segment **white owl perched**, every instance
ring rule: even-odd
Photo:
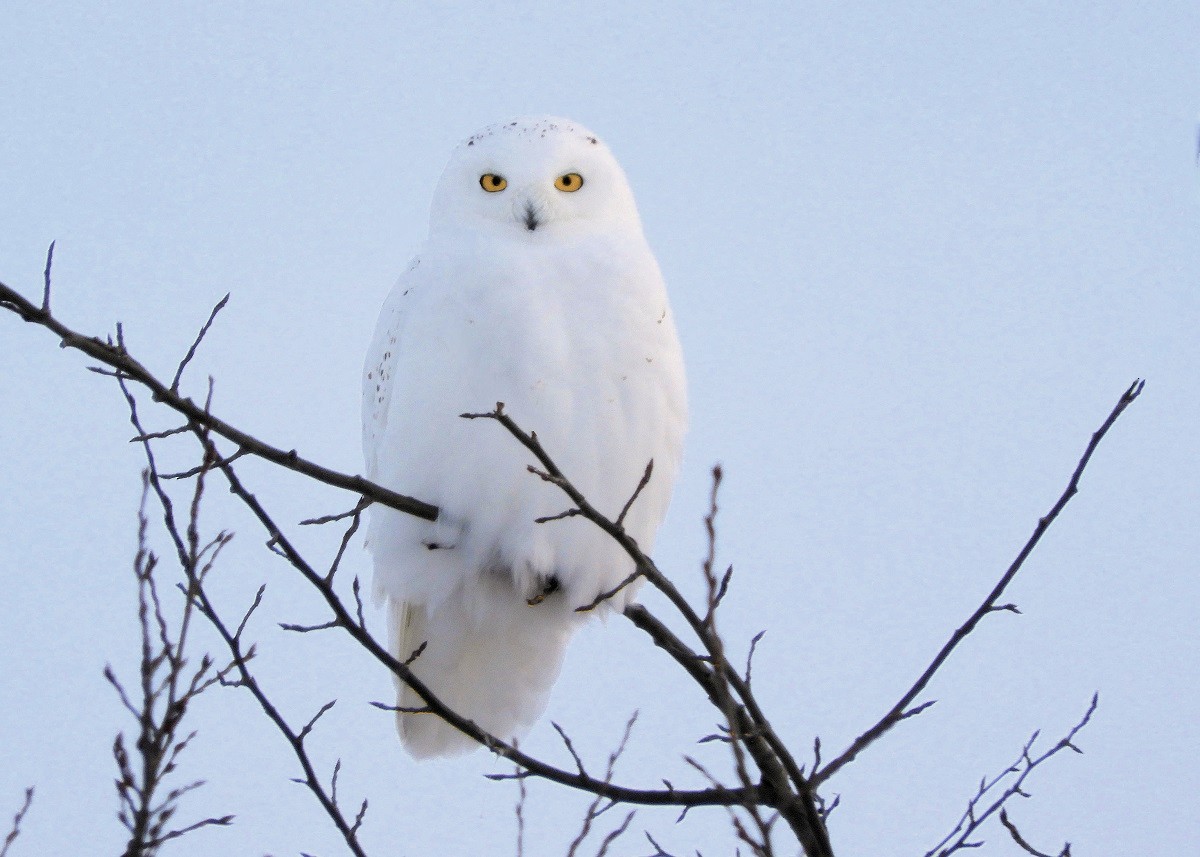
[[[678,467],[686,421],[686,390],[681,352],[659,268],[646,242],[631,190],[609,149],[583,126],[557,118],[533,118],[490,126],[456,147],[433,197],[428,239],[383,306],[364,368],[363,446],[369,479],[441,507],[436,524],[378,506],[372,507],[368,541],[375,563],[375,593],[389,604],[393,652],[402,660],[427,641],[411,669],[451,708],[499,737],[508,738],[530,726],[543,712],[570,638],[588,614],[573,610],[618,584],[633,571],[633,562],[611,538],[582,517],[534,523],[571,505],[559,488],[526,471],[534,457],[496,422],[462,419],[459,414],[491,410],[498,401],[522,428],[535,433],[562,471],[603,514],[615,519],[653,459],[653,476],[624,520],[625,529],[648,553],[665,514]],[[399,714],[398,727],[405,746],[418,758],[466,752],[476,744],[431,714]],[[635,593],[631,585],[599,609],[622,609]],[[400,706],[421,706],[419,698],[401,684]]]

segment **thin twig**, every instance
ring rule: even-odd
[[[159,439],[164,439],[176,435],[190,432],[190,428],[186,425],[185,425],[157,432],[151,432],[130,438],[130,443],[142,443],[148,440]]]
[[[48,315],[51,311],[51,273],[53,257],[56,241],[52,240],[48,248],[46,262],[44,272],[44,284],[43,299],[41,307],[42,312]]]
[[[601,808],[603,798],[598,795],[591,803],[585,813],[580,830],[569,846],[566,857],[576,857],[578,850],[589,834],[594,821],[616,804],[614,800]],[[635,710],[627,721],[621,738],[616,748],[610,753],[605,771],[604,782],[611,782],[617,762],[625,752],[633,728],[640,713]],[[623,823],[609,833],[602,841],[597,857],[604,855],[613,841],[625,832],[637,811],[632,809]],[[560,734],[566,742],[582,773],[583,765],[563,731],[559,729]]]
[[[192,344],[183,358],[178,365],[177,370],[170,386],[171,392],[177,392],[184,372],[187,366],[194,357],[199,347],[212,325],[217,315],[226,305],[230,298],[230,292],[226,294],[212,309],[207,320],[201,328]]]
[[[360,498],[360,501],[351,509],[344,512],[306,519],[300,521],[300,526],[322,525],[339,521],[357,516],[369,506],[371,501],[366,498]]]
[[[306,633],[323,630],[333,629],[339,627],[336,620],[331,620],[324,623],[313,625],[303,625],[291,623],[279,623],[279,627],[283,630],[301,633]]]
[[[169,480],[181,480],[194,477],[213,469],[214,462],[206,462],[184,471],[158,474],[160,479]],[[221,462],[229,464],[246,455],[249,451],[245,448],[241,448],[231,455],[226,458],[221,459]]]
[[[706,555],[702,563],[702,571],[706,585],[707,601],[704,623],[708,633],[706,641],[714,664],[713,674],[718,706],[724,715],[728,730],[728,743],[733,759],[734,769],[739,781],[745,786],[752,783],[747,756],[747,742],[753,737],[748,734],[746,719],[738,709],[728,678],[731,670],[724,654],[724,643],[717,629],[716,615],[720,599],[728,583],[729,573],[724,576],[724,585],[717,578],[714,570],[716,553],[716,523],[718,512],[718,495],[723,474],[721,466],[713,467],[709,509],[704,519],[707,544]],[[731,820],[739,837],[754,853],[769,857],[772,851],[770,828],[757,803],[748,803],[743,807],[756,827],[757,839],[744,825],[730,807]]]
[[[747,657],[744,677],[744,681],[747,687],[750,687],[751,683],[752,668],[753,658],[758,644],[766,634],[766,630],[764,629],[753,636],[751,640]]]
[[[638,566],[630,574],[614,587],[598,594],[593,600],[586,604],[575,608],[575,612],[589,612],[610,599],[620,592],[639,578],[644,576],[644,567]]]
[[[20,827],[31,805],[35,790],[33,786],[26,787],[23,803],[14,816],[10,829],[4,840],[3,847],[0,847],[0,857],[7,857],[10,847],[20,834]]]
[[[552,515],[539,517],[534,519],[535,523],[542,524],[548,523],[553,521],[562,520],[582,515],[581,510],[574,508],[568,508],[562,512]]]
[[[623,507],[615,521],[616,527],[623,527],[624,520],[637,498],[649,482],[653,471],[653,458],[647,464],[643,474],[633,493]]]
[[[332,583],[351,540],[361,525],[362,513],[371,503],[368,499],[362,498],[351,514],[351,523],[342,535],[338,548],[326,574],[325,578],[328,583]],[[362,619],[361,600],[358,595],[357,589],[358,585],[357,578],[354,579],[355,598],[359,600],[359,608],[358,613],[360,624],[363,624]]]
[[[571,740],[563,728],[558,723],[551,721],[552,726],[560,736],[577,767],[578,772],[582,775],[586,775],[586,771],[584,765]]]
[[[636,814],[636,810],[630,810],[621,824],[608,833],[601,843],[601,848],[596,852],[596,857],[604,857],[608,854],[608,850],[614,841],[627,831],[632,821]]]
[[[1002,808],[999,814],[999,820],[1009,833],[1014,842],[1033,857],[1071,857],[1070,842],[1066,843],[1058,855],[1050,855],[1035,848],[1029,844],[1009,817],[1006,809]]]

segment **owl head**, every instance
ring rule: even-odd
[[[564,119],[542,117],[518,119],[486,127],[456,147],[435,191],[431,212],[431,236],[465,231],[538,242],[603,232],[642,232],[634,199],[624,174],[607,147],[587,128]]]

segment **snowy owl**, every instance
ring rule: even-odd
[[[629,576],[634,563],[610,537],[581,517],[535,523],[571,505],[560,489],[527,472],[534,456],[494,421],[462,419],[460,414],[492,410],[498,401],[521,427],[535,434],[562,471],[603,514],[615,519],[653,459],[653,476],[624,520],[625,529],[647,553],[666,512],[680,459],[686,420],[686,390],[681,352],[659,267],[645,240],[632,192],[609,148],[583,126],[557,118],[529,118],[490,126],[456,147],[433,196],[428,239],[384,303],[364,368],[363,439],[369,479],[439,506],[436,524],[377,506],[372,509],[367,540],[375,565],[375,594],[388,604],[392,651],[401,661],[426,644],[410,668],[449,707],[502,739],[520,734],[543,713],[570,638],[589,614],[575,611]],[[404,745],[417,758],[465,753],[477,744],[432,714],[398,714],[398,728]],[[630,585],[595,612],[623,609],[635,593]],[[419,708],[421,699],[400,683],[399,705]]]

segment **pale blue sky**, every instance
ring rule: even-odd
[[[478,127],[519,114],[558,113],[592,126],[624,164],[670,288],[687,357],[693,414],[683,474],[657,556],[661,567],[696,592],[708,467],[725,463],[721,558],[738,569],[724,624],[735,646],[768,628],[755,668],[764,705],[802,756],[815,735],[839,749],[890,705],[995,580],[1064,485],[1088,437],[1134,377],[1148,378],[1147,390],[1099,451],[1076,498],[1010,592],[1025,614],[990,618],[929,691],[940,703],[839,774],[828,790],[844,797],[830,824],[839,855],[921,855],[952,825],[981,776],[1001,770],[1035,728],[1063,734],[1098,689],[1101,708],[1080,741],[1087,755],[1056,760],[1013,813],[1036,845],[1088,855],[1185,854],[1200,838],[1193,802],[1200,753],[1197,604],[1198,358],[1196,118],[1200,113],[1200,11],[1193,2],[1054,4],[858,4],[556,5],[359,3],[44,4],[7,7],[0,25],[0,281],[36,294],[47,243],[57,238],[55,308],[69,324],[97,334],[122,321],[135,354],[167,371],[220,295],[233,295],[190,378],[217,377],[216,409],[236,424],[339,469],[358,470],[358,371],[380,302],[423,234],[429,196],[452,145]],[[130,675],[135,648],[131,562],[140,461],[118,392],[45,334],[0,316],[0,575],[7,609],[0,631],[0,814],[33,782],[39,792],[15,854],[115,853],[121,847],[109,751],[114,731],[129,726],[100,672],[107,661]],[[264,679],[299,723],[329,697],[341,700],[319,734],[323,759],[345,758],[344,792],[372,797],[364,841],[379,855],[512,853],[514,787],[482,781],[486,757],[418,766],[401,753],[388,719],[364,704],[390,695],[390,679],[336,638],[288,638],[271,623],[320,619],[317,604],[265,550],[255,524],[215,491],[206,521],[239,534],[218,576],[232,612],[265,580],[270,588],[259,635]],[[281,742],[245,698],[230,690],[206,697],[183,774],[210,780],[182,814],[238,813],[235,828],[198,833],[172,854],[339,853]],[[700,698],[625,621],[588,631],[575,644],[549,711],[599,760],[635,707],[644,713],[623,769],[626,782],[689,781],[680,759],[712,725]],[[636,822],[671,850],[728,853],[722,814],[642,812]],[[346,507],[348,498],[249,463],[244,475],[289,521]],[[581,804],[535,784],[527,812],[531,855],[564,853]],[[545,721],[527,746],[558,753]],[[1013,853],[994,829],[989,853]],[[617,854],[649,851],[634,835]]]

